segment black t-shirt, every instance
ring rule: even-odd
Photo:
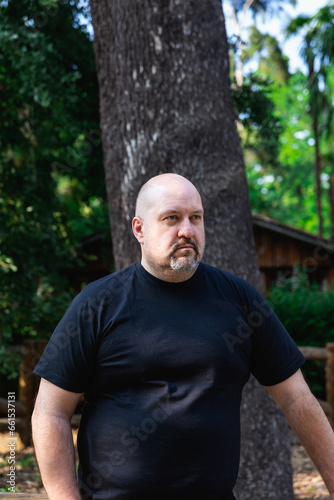
[[[304,363],[304,358],[276,316],[256,290],[243,280],[229,273],[201,263],[196,272],[189,280],[179,283],[168,283],[155,278],[138,263],[88,285],[74,300],[56,329],[34,372],[61,388],[74,392],[84,392],[87,402],[84,409],[78,438],[79,464],[79,482],[83,499],[172,500],[234,499],[232,492],[238,473],[240,437],[240,403],[242,390],[252,372],[262,385],[274,385],[290,377]]]

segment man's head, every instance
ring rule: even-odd
[[[142,264],[146,270],[155,276],[166,281],[178,282],[188,279],[193,275],[203,255],[205,243],[203,209],[200,195],[194,185],[184,177],[176,174],[163,174],[152,178],[142,187],[137,197],[136,212],[132,225],[134,234],[141,245],[142,255]]]

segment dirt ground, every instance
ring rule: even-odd
[[[301,500],[328,500],[329,496],[328,491],[320,475],[304,449],[300,444],[294,444],[291,449],[293,473],[293,479],[295,498]]]
[[[296,500],[328,500],[329,498],[326,488],[319,474],[304,449],[292,435],[291,455],[292,455],[293,478],[295,495]],[[46,494],[42,485],[39,472],[36,463],[32,447],[22,449],[22,444],[17,439],[17,447],[15,451],[16,466],[15,479],[17,491],[21,493],[27,493]],[[5,434],[0,434],[0,492],[5,490],[6,482],[8,478],[9,469],[8,460],[8,436]],[[23,498],[20,494],[20,498]]]

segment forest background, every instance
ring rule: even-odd
[[[68,270],[97,256],[84,254],[83,240],[97,232],[103,232],[107,248],[111,241],[99,125],[98,87],[95,68],[88,1],[18,0],[11,2],[1,0],[0,5],[0,264],[0,377],[17,379],[20,359],[20,346],[24,338],[48,338],[76,292],[69,285]],[[334,47],[333,2],[327,4],[312,16],[289,18],[282,14],[285,6],[295,2],[225,0],[236,31],[229,39],[231,79],[236,120],[244,151],[252,210],[298,228],[333,239],[334,230],[333,107],[334,72],[331,64]],[[334,301],[332,293],[309,288],[302,277],[298,294],[293,293],[287,321],[294,317],[294,323],[286,326],[299,343],[321,345],[334,337],[334,324],[330,314]],[[289,69],[289,57],[282,52],[281,43],[271,34],[261,33],[257,27],[261,16],[281,16],[283,36],[292,37],[297,33],[301,36],[301,57],[305,64],[305,70]],[[252,14],[252,22],[246,33],[241,28],[246,9]],[[314,339],[314,323],[319,335]],[[282,311],[286,310],[285,304],[279,300]]]

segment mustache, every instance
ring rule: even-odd
[[[189,239],[187,238],[188,239],[183,239],[183,240],[174,244],[172,248],[172,254],[178,249],[184,246],[185,245],[191,245],[195,250],[197,254],[198,252],[198,243],[190,238]]]

